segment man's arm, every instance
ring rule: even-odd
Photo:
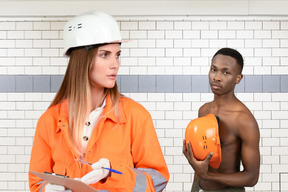
[[[225,185],[234,187],[243,186],[249,186],[249,187],[253,186],[257,183],[259,175],[260,164],[259,141],[260,137],[259,130],[257,123],[253,116],[245,115],[244,119],[239,122],[239,136],[242,141],[241,148],[241,155],[242,163],[244,168],[243,171],[238,172],[234,173],[216,173],[208,171],[209,162],[212,157],[213,153],[208,154],[204,161],[199,161],[194,158],[190,142],[188,146],[187,150],[183,145],[183,152],[190,164],[193,168],[195,172],[200,178],[220,183]]]

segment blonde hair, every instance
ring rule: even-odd
[[[89,114],[91,110],[88,105],[90,100],[90,87],[89,72],[92,66],[96,54],[99,46],[93,48],[88,51],[84,48],[78,48],[71,50],[70,54],[70,58],[63,81],[55,97],[51,103],[49,107],[53,106],[66,100],[68,101],[69,129],[70,140],[74,147],[76,152],[80,155],[84,155],[85,151],[84,152],[81,146],[82,140],[82,134],[85,121]],[[110,95],[111,100],[114,112],[118,118],[118,110],[117,106],[119,101],[120,95],[117,84],[115,81],[115,86],[112,88],[104,88],[105,93]]]

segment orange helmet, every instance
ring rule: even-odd
[[[208,114],[208,115],[192,120],[188,125],[186,129],[185,135],[185,139],[191,143],[192,150],[195,158],[199,160],[204,160],[206,157],[210,152],[214,152],[214,154],[209,163],[210,166],[214,168],[218,168],[221,162],[221,147],[219,133],[219,118],[216,116],[212,114]]]

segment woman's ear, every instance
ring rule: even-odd
[[[239,74],[238,76],[237,74],[236,83],[237,84],[239,84],[242,78],[243,78],[243,74]]]

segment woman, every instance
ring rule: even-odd
[[[151,117],[148,111],[138,103],[120,94],[117,86],[116,79],[119,66],[120,47],[122,40],[117,23],[112,16],[99,12],[92,12],[74,17],[65,26],[64,32],[65,54],[71,57],[61,86],[50,106],[40,118],[38,122],[35,134],[30,163],[30,171],[47,172],[64,175],[72,178],[76,178],[98,190],[119,191],[162,191],[168,182],[169,174],[157,137]],[[29,185],[31,191],[70,191],[63,186],[49,184],[29,172]],[[100,167],[112,168],[121,172],[122,174],[111,172]],[[91,166],[83,163],[78,160],[84,160],[93,164]]]

